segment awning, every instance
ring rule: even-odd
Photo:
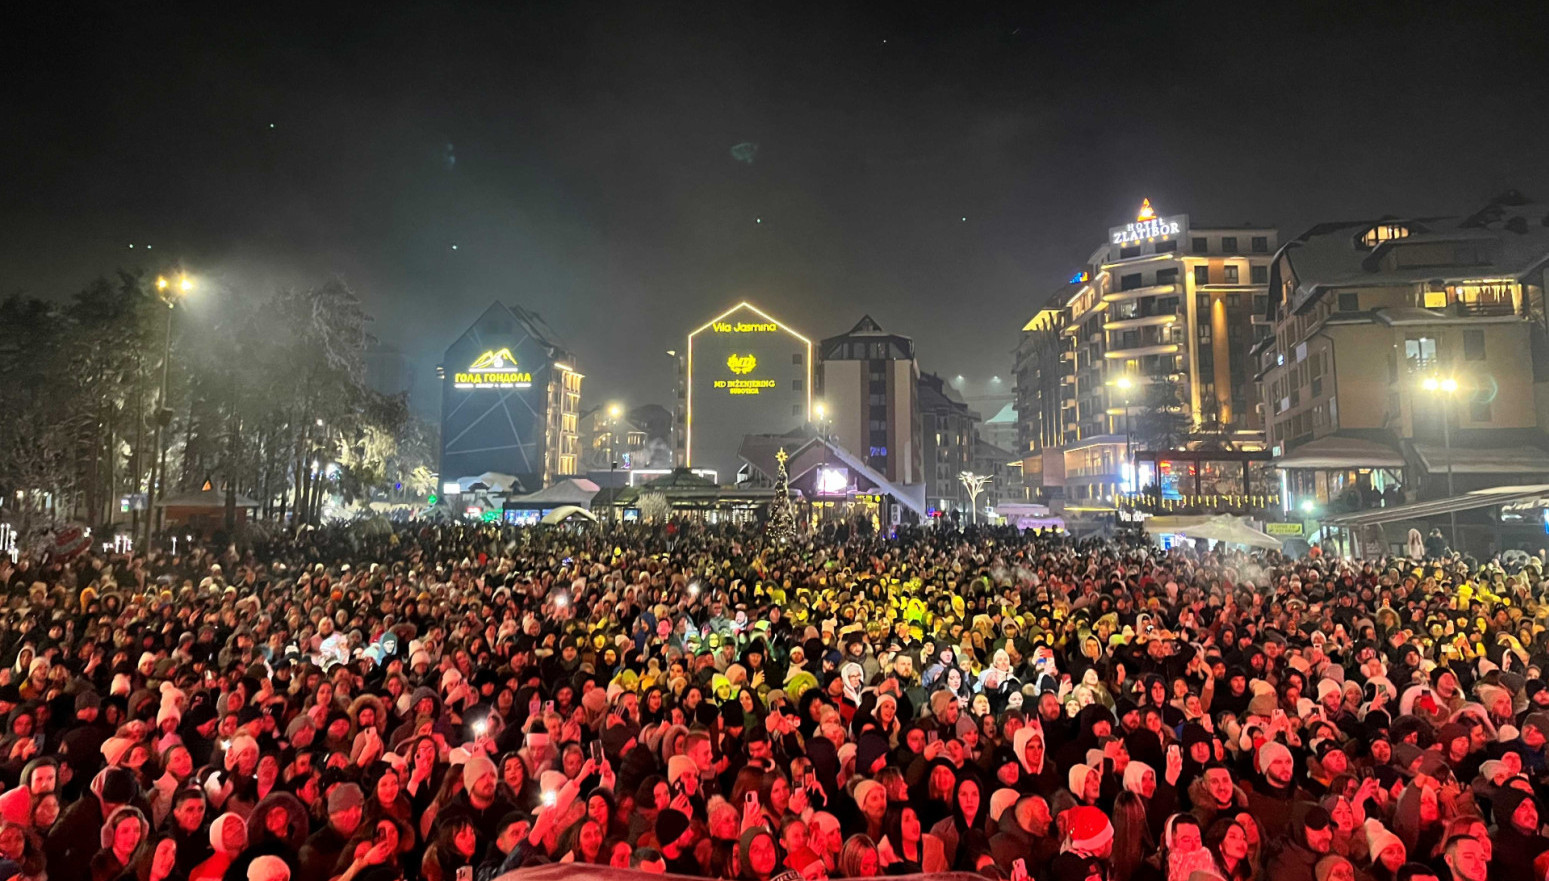
[[[1419,502],[1398,506],[1373,509],[1323,518],[1321,522],[1326,527],[1351,527],[1419,519],[1456,512],[1502,505],[1549,494],[1549,484],[1533,485],[1501,486],[1473,491],[1449,498]]]
[[[1452,471],[1457,474],[1549,474],[1549,454],[1535,447],[1517,447],[1494,449],[1482,449],[1454,446],[1450,450],[1444,446],[1415,444],[1414,448],[1427,472],[1434,475],[1447,472],[1449,461]]]
[[[1405,466],[1405,460],[1399,452],[1384,444],[1358,437],[1329,436],[1300,445],[1275,461],[1276,468],[1284,469],[1395,468]]]

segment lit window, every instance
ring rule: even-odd
[[[1412,233],[1406,226],[1392,224],[1382,224],[1372,228],[1362,235],[1361,242],[1365,247],[1370,248],[1387,241],[1408,237]]]

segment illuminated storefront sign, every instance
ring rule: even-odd
[[[1137,215],[1136,220],[1121,227],[1110,228],[1110,243],[1116,245],[1128,245],[1160,239],[1166,240],[1183,236],[1188,228],[1188,215],[1177,215],[1162,217],[1157,216],[1148,199],[1145,199]]]
[[[508,347],[484,352],[465,371],[454,374],[454,387],[460,389],[508,389],[529,388],[532,383],[532,374],[520,370],[517,360]]]

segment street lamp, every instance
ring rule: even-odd
[[[156,283],[158,298],[164,302],[168,309],[164,337],[164,349],[158,406],[155,416],[154,446],[157,452],[147,493],[146,547],[149,548],[155,532],[155,506],[158,484],[165,481],[166,451],[164,444],[164,429],[170,422],[172,412],[167,405],[169,379],[170,349],[174,307],[178,298],[189,294],[193,289],[193,282],[187,274],[180,272],[176,280],[170,280],[165,276],[157,276]]]
[[[1455,378],[1430,376],[1423,380],[1422,387],[1427,393],[1441,395],[1444,449],[1447,460],[1446,472],[1447,478],[1447,489],[1449,500],[1455,495],[1453,475],[1453,466],[1450,439],[1450,404],[1459,386]],[[1449,522],[1450,542],[1454,550],[1458,549],[1458,544],[1455,511],[1449,510]]]
[[[1123,393],[1124,405],[1126,444],[1126,460],[1131,470],[1130,475],[1132,480],[1135,472],[1133,453],[1131,409],[1131,391],[1134,386],[1134,381],[1128,375],[1118,377],[1115,381],[1115,386]]]

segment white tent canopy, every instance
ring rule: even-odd
[[[1281,541],[1249,525],[1243,519],[1227,515],[1212,517],[1201,523],[1176,529],[1173,533],[1191,538],[1223,542],[1278,551],[1283,546]]]

